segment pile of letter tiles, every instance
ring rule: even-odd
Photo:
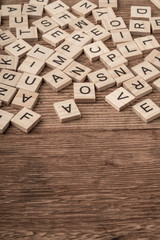
[[[105,91],[110,88],[114,87],[114,90],[105,96],[106,105],[111,105],[116,111],[121,111],[131,105],[134,112],[146,123],[150,122],[159,117],[160,117],[160,110],[159,106],[147,97],[142,101],[140,98],[148,95],[154,88],[160,91],[160,51],[157,50],[160,46],[155,34],[160,33],[160,17],[153,17],[151,7],[147,6],[131,6],[130,12],[129,29],[123,18],[116,15],[118,7],[118,0],[99,0],[93,2],[82,0],[75,4],[71,7],[67,5],[67,1],[63,2],[60,0],[49,2],[49,0],[31,0],[28,4],[1,5],[0,16],[0,46],[1,50],[0,59],[0,130],[3,134],[10,124],[10,123],[22,131],[27,133],[38,124],[42,116],[33,110],[38,100],[39,94],[38,92],[43,82],[49,86],[56,93],[67,87],[73,83],[73,88],[74,98],[59,102],[54,102],[51,111],[55,111],[61,123],[79,119],[83,116],[78,107],[78,103],[86,103],[95,104],[96,100],[96,92]],[[78,58],[82,53],[90,63],[99,61],[103,64],[103,68],[94,71],[89,68],[78,61]],[[4,109],[7,104],[18,110],[16,114],[12,114]],[[128,62],[136,59],[139,59],[138,64],[130,68],[128,66]],[[107,41],[111,38],[115,49],[110,50],[107,46]],[[160,8],[160,2],[156,0],[150,0],[156,7]],[[47,66],[50,70],[42,76],[40,74]],[[4,29],[3,22],[7,18],[9,26]],[[41,38],[45,45],[39,44],[39,35]],[[87,19],[91,14],[93,18],[92,22]],[[138,103],[134,103],[138,98]]]

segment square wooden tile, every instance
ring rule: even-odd
[[[92,103],[96,102],[95,87],[94,83],[90,83],[86,82],[84,83],[74,83],[74,99],[76,103]]]
[[[98,70],[94,72],[89,73],[87,77],[90,82],[94,83],[97,90],[98,91],[102,91],[114,86],[115,86],[115,81],[114,79],[105,68]]]
[[[28,40],[37,41],[38,39],[38,33],[37,28],[33,26],[33,27],[28,28],[26,27],[20,28],[22,27],[16,28],[16,35],[17,39],[23,39],[27,41]]]
[[[149,20],[151,17],[151,7],[145,6],[131,6],[131,18],[134,19],[140,19]]]
[[[91,15],[92,11],[93,10],[97,8],[97,5],[87,0],[82,0],[80,1],[74,5],[73,5],[71,9],[72,9],[73,12],[83,17],[89,17],[87,16]]]
[[[160,92],[160,78],[159,78],[153,82],[152,86]]]
[[[17,88],[23,89],[28,91],[37,92],[38,92],[39,89],[42,83],[42,77],[40,76],[35,75],[27,73],[24,72],[21,77],[17,85]]]
[[[38,28],[39,32],[43,34],[53,29],[58,27],[58,24],[49,17],[47,16],[44,17],[39,19],[31,23],[34,25],[34,26]]]
[[[139,76],[137,76],[129,80],[124,82],[123,85],[123,87],[131,93],[136,97],[136,99],[140,98],[152,92],[152,88],[144,79]]]
[[[26,133],[28,133],[39,123],[41,119],[41,115],[36,113],[29,109],[25,108],[24,108],[21,110],[12,118],[11,123],[16,127],[22,131]]]
[[[8,5],[2,5],[1,7],[2,15],[2,19],[8,19],[9,17],[9,16],[13,15],[13,16],[21,14],[21,4],[12,4]]]
[[[4,32],[3,30],[0,34],[0,45],[1,49],[4,49],[4,47],[13,42],[17,39],[16,38],[10,31],[6,30]]]
[[[5,69],[1,69],[3,70],[0,73],[0,83],[2,83],[9,86],[14,87],[16,87],[18,82],[20,79],[22,75],[23,74],[15,71]]]
[[[84,80],[88,77],[87,76],[91,71],[91,69],[85,66],[78,62],[74,61],[65,69],[64,70],[64,71],[67,75],[71,77],[73,81],[77,82],[81,82],[86,81]]]
[[[74,44],[66,40],[65,42],[64,42],[59,46],[55,49],[56,51],[65,55],[68,57],[75,59],[79,57],[83,52],[83,48],[80,46]]]
[[[112,18],[107,17],[105,20],[102,20],[102,25],[107,31],[116,30],[123,29],[127,28],[127,27],[122,17],[118,17]]]
[[[159,0],[150,0],[156,7],[160,9],[160,4]]]
[[[26,107],[30,109],[33,109],[37,102],[38,98],[38,96],[39,94],[35,92],[28,91],[23,89],[19,89],[11,104],[11,106],[17,108],[21,108]]]
[[[117,10],[118,6],[118,0],[99,0],[99,7],[101,8],[105,8],[103,7],[107,8],[105,7],[111,7],[116,10]]]
[[[48,43],[55,47],[59,46],[65,39],[65,38],[69,36],[69,34],[65,31],[57,27],[58,28],[53,29],[50,31],[42,35],[42,39]]]
[[[106,17],[113,18],[117,17],[116,16],[112,8],[110,7],[106,7],[108,8],[101,8],[92,10],[92,14],[95,22],[97,24],[101,24],[101,21],[104,19],[106,19]]]
[[[92,36],[93,41],[106,41],[111,38],[111,36],[110,32],[109,32],[105,29],[99,25],[95,25],[97,26],[94,26],[89,29],[84,31],[84,32],[90,36],[91,38]]]
[[[16,88],[2,84],[1,82],[0,84],[0,101],[6,105],[9,105],[15,95],[17,90],[16,89]]]
[[[100,57],[100,61],[109,69],[116,67],[123,64],[127,65],[128,63],[127,59],[125,59],[117,50],[113,50],[109,52],[109,53],[101,55]]]
[[[128,42],[119,44],[117,44],[117,47],[116,47],[119,52],[128,60],[132,60],[136,59],[141,58],[143,54],[142,53],[140,49],[136,43],[134,42],[136,41],[132,41]]]
[[[160,51],[159,51],[155,49],[153,50],[146,56],[144,60],[149,62],[153,64],[154,66],[160,70]]]
[[[5,132],[9,126],[10,122],[14,115],[14,114],[8,112],[1,109],[0,110],[0,132],[1,134]]]
[[[99,60],[100,56],[100,55],[110,52],[110,51],[105,44],[101,41],[97,41],[97,42],[92,43],[83,47],[85,55],[89,58],[90,62],[92,62],[98,60]]]
[[[121,43],[128,42],[133,40],[129,30],[127,29],[123,29],[121,30],[112,30],[111,33],[112,40],[114,44],[114,46]]]
[[[0,69],[5,69],[16,70],[18,65],[19,59],[18,57],[7,55],[0,55]]]
[[[32,48],[32,46],[23,40],[22,39],[18,39],[20,40],[17,40],[10,44],[5,47],[5,52],[10,55],[12,55],[16,57],[19,57],[20,58],[25,56],[28,51]]]
[[[133,106],[133,111],[146,123],[148,123],[154,120],[159,117],[160,117],[160,109],[152,100],[148,99],[147,99],[140,102]]]
[[[57,68],[58,69],[55,69],[49,72],[43,76],[43,78],[46,84],[52,88],[55,92],[58,92],[68,86],[72,83],[72,79],[62,71],[61,70]]]
[[[143,36],[148,35],[151,33],[151,26],[150,21],[140,20],[130,20],[129,27],[129,29],[132,35],[139,35]]]
[[[28,15],[29,18],[38,18],[42,17],[43,13],[43,5],[41,4],[24,4],[23,7],[22,14],[24,15]]]
[[[156,49],[160,47],[159,43],[158,42],[154,36],[153,35],[149,35],[149,36],[137,38],[135,39],[134,40],[140,49],[143,53],[146,53],[154,49]]]
[[[32,74],[38,75],[43,69],[45,67],[45,63],[42,61],[31,57],[27,57],[22,63],[19,67],[18,70],[20,72],[26,72]]]
[[[160,17],[153,17],[151,18],[150,19],[151,26],[152,30],[152,33],[160,33]]]
[[[66,29],[67,28],[69,23],[73,21],[75,19],[77,19],[77,17],[70,12],[66,10],[57,14],[50,18],[53,19],[57,24],[58,25],[63,29]]]
[[[122,85],[123,83],[128,80],[134,77],[135,75],[131,72],[129,68],[128,68],[123,64],[119,66],[111,69],[107,71],[109,72],[109,74],[113,77],[116,82],[117,87],[123,86]]]
[[[22,14],[15,16],[10,15],[12,16],[9,16],[9,26],[10,30],[13,30],[17,28],[18,27],[28,27],[28,16],[26,15],[20,15]]]
[[[81,47],[82,47],[92,42],[92,37],[91,37],[88,35],[82,32],[76,31],[74,31],[74,32],[69,35],[71,36],[69,36],[65,39],[73,44],[77,45]]]
[[[85,18],[84,17],[80,17],[74,20],[68,24],[70,29],[78,31],[84,31],[90,28],[95,26],[94,24]]]
[[[46,61],[46,65],[50,68],[52,69],[59,68],[60,70],[64,70],[72,61],[73,63],[73,59],[68,57],[65,55],[61,53],[57,52],[56,52],[50,56]]]
[[[49,0],[30,0],[29,3],[30,4],[42,4],[44,6],[48,4],[49,2]]]
[[[45,11],[51,16],[53,16],[65,10],[70,10],[70,7],[63,2],[59,0],[58,0],[56,1],[55,1],[51,3],[46,6],[45,7]]]
[[[135,98],[132,94],[122,87],[121,87],[117,89],[116,90],[109,94],[105,97],[105,101],[108,103],[114,108],[118,111],[120,111],[124,109],[129,105],[135,100]]]
[[[60,121],[61,122],[63,123],[68,122],[73,120],[77,120],[81,118],[81,114],[74,100],[72,99],[71,99],[64,101],[55,103],[54,106],[55,111]]]
[[[160,71],[156,68],[150,63],[146,61],[144,61],[139,64],[131,68],[131,70],[135,73],[133,74],[138,75],[142,77],[146,82],[150,82],[159,77],[160,77]]]
[[[27,56],[33,57],[34,58],[39,59],[44,62],[54,53],[54,50],[52,49],[39,44],[36,44],[27,54]]]

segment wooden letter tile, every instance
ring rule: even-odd
[[[160,78],[159,78],[153,82],[152,86],[160,92]]]
[[[99,25],[95,25],[97,26],[94,26],[89,29],[84,31],[85,33],[89,35],[89,36],[93,38],[94,41],[108,41],[106,40],[110,39],[111,35],[108,31]]]
[[[92,43],[83,47],[85,55],[89,58],[90,62],[92,62],[98,60],[99,60],[100,55],[110,52],[110,51],[105,44],[101,41],[97,41],[97,42]]]
[[[146,61],[145,61],[141,63],[131,68],[135,75],[138,75],[142,77],[145,81],[150,82],[159,77],[160,77],[160,71],[157,69],[150,63]]]
[[[145,61],[147,61],[151,63],[157,68],[160,70],[160,51],[159,51],[155,49],[153,51],[152,49],[152,53],[151,51],[145,58]]]
[[[74,44],[68,41],[63,42],[60,46],[59,46],[55,49],[56,51],[65,55],[68,57],[75,59],[79,57],[82,53],[83,52],[83,48],[80,46]]]
[[[71,30],[84,31],[91,28],[92,27],[96,26],[95,25],[85,18],[83,17],[79,17],[81,18],[78,18],[74,20],[68,24],[69,26],[69,28],[73,29]]]
[[[24,3],[23,8],[22,14],[30,16],[28,17],[30,18],[38,18],[42,17],[43,13],[43,5],[41,4],[25,4]]]
[[[113,9],[117,10],[118,6],[118,0],[99,0],[99,7],[102,8],[112,7]]]
[[[75,61],[73,61],[64,71],[67,75],[71,77],[73,81],[77,82],[81,82],[85,81],[85,80],[87,76],[91,71],[91,69]]]
[[[20,72],[26,72],[32,74],[38,75],[43,69],[45,67],[45,63],[40,60],[30,57],[27,57],[22,63],[19,67],[18,70]]]
[[[156,7],[160,9],[160,4],[159,0],[150,0]]]
[[[74,83],[74,99],[76,103],[92,103],[96,102],[95,87],[94,83],[88,83],[84,82],[86,83]]]
[[[49,17],[47,16],[46,16],[42,18],[37,20],[32,23],[34,26],[38,28],[39,32],[43,34],[59,26],[58,25],[58,24]]]
[[[125,89],[122,87],[121,87],[117,89],[116,90],[109,94],[105,97],[105,101],[108,103],[118,111],[120,111],[127,107],[130,104],[135,100],[135,97]]]
[[[88,44],[92,42],[92,37],[91,37],[88,35],[82,32],[76,31],[74,31],[70,36],[65,39],[73,44],[77,45],[81,47],[86,46],[84,45]]]
[[[50,86],[55,92],[58,92],[68,86],[72,83],[72,79],[67,75],[59,69],[55,69],[51,71],[43,76],[43,78],[46,84]]]
[[[61,122],[63,123],[68,122],[74,120],[80,119],[81,118],[81,114],[74,100],[73,99],[69,99],[71,100],[68,100],[60,102],[55,103],[54,106],[55,111],[60,121]]]
[[[2,14],[2,19],[8,19],[9,17],[9,16],[13,15],[13,16],[22,14],[21,13],[21,4],[13,5],[13,4],[11,5],[3,5],[1,6]]]
[[[56,52],[47,59],[46,64],[49,68],[53,69],[58,68],[61,70],[64,70],[72,61],[73,63],[73,59],[68,57],[65,55],[61,53]]]
[[[132,60],[136,59],[141,58],[143,54],[142,53],[138,46],[135,42],[136,41],[129,41],[131,42],[122,43],[117,45],[117,50],[128,60]]]
[[[151,17],[151,7],[141,6],[131,6],[131,18],[134,19],[140,19],[149,20]]]
[[[16,35],[17,39],[23,39],[27,41],[28,40],[33,40],[31,41],[36,40],[37,42],[38,38],[38,34],[37,29],[36,27],[32,27],[28,28],[26,27],[22,27],[24,28],[16,28]]]
[[[131,93],[136,97],[136,99],[140,98],[152,92],[152,87],[144,80],[139,76],[137,76],[123,83],[123,87]]]
[[[152,28],[152,32],[155,33],[160,33],[160,17],[154,17],[150,19],[151,26]]]
[[[16,107],[14,108],[19,108],[26,107],[30,109],[33,109],[36,103],[37,103],[38,97],[39,94],[35,92],[28,91],[23,89],[19,89],[11,104],[11,106]]]
[[[0,84],[0,99],[2,102],[3,103],[6,105],[9,105],[15,95],[17,90],[16,89],[16,88],[2,84]]]
[[[29,4],[42,4],[44,6],[48,4],[49,2],[49,0],[30,0]]]
[[[39,89],[42,83],[42,77],[35,75],[27,73],[23,73],[17,85],[17,88],[19,88],[30,91],[35,92],[37,92]]]
[[[11,16],[13,15],[9,16],[9,26],[10,30],[13,30],[17,28],[18,27],[28,27],[28,17],[29,16],[25,15]]]
[[[0,46],[2,49],[9,44],[15,41],[16,39],[16,38],[10,31],[6,30],[7,31],[2,31],[0,34]]]
[[[39,123],[41,119],[41,115],[37,114],[37,113],[32,111],[32,110],[25,108],[24,108],[19,112],[12,118],[11,123],[16,127],[22,131],[26,133],[28,133]]]
[[[122,65],[121,65],[115,68],[113,68],[109,70],[108,71],[111,76],[115,79],[117,87],[120,87],[123,83],[124,82],[134,77],[134,75],[124,64]]]
[[[16,87],[18,82],[20,79],[22,75],[22,73],[17,72],[5,69],[3,69],[0,74],[0,83],[4,83],[3,84],[13,87]]]
[[[88,74],[88,78],[90,82],[94,83],[97,90],[98,91],[102,91],[114,86],[115,86],[115,81],[105,68],[98,70],[94,72],[92,72]]]
[[[139,35],[143,36],[145,35],[149,35],[151,31],[151,28],[150,21],[138,20],[130,20],[129,29],[132,35]]]
[[[20,39],[18,40],[17,40],[9,45],[8,44],[5,48],[5,52],[16,57],[21,57],[25,56],[28,51],[32,48],[32,46],[28,44],[28,43],[21,39]]]
[[[133,111],[146,123],[148,123],[154,120],[159,117],[160,117],[160,109],[152,100],[148,99],[145,100],[133,106]]]
[[[66,10],[62,12],[61,12],[58,14],[53,16],[51,19],[53,19],[57,24],[58,25],[63,29],[67,28],[69,23],[75,19],[77,19],[77,17],[68,11]]]
[[[54,50],[51,49],[42,45],[38,44],[36,44],[27,54],[27,56],[33,57],[34,58],[39,59],[44,62],[54,53]]]
[[[92,11],[93,10],[97,8],[97,5],[96,5],[91,2],[87,0],[82,0],[80,1],[73,6],[72,7],[72,11],[77,14],[84,17],[89,17],[87,16],[91,15]]]
[[[48,43],[54,46],[55,47],[59,46],[65,39],[65,38],[69,36],[69,34],[63,30],[57,27],[57,28],[54,29],[42,35],[42,39]]]
[[[95,22],[97,23],[95,24],[101,24],[101,21],[104,19],[106,19],[106,17],[113,18],[117,17],[116,16],[112,8],[110,7],[106,8],[101,8],[92,10],[92,14]]]
[[[112,40],[115,46],[116,45],[122,43],[131,41],[133,40],[129,30],[127,29],[123,29],[121,30],[112,30],[111,32]]]
[[[101,62],[109,69],[116,67],[123,64],[127,65],[128,63],[127,59],[125,59],[117,50],[113,50],[109,52],[109,53],[101,55],[100,58]]]
[[[102,25],[107,31],[116,30],[123,29],[127,28],[127,27],[123,19],[121,18],[123,17],[119,17],[111,18],[108,17],[104,20],[102,20]]]
[[[66,4],[59,0],[55,1],[51,3],[46,6],[45,7],[45,11],[51,16],[53,16],[65,10],[70,10],[70,7],[66,5]]]
[[[134,40],[140,49],[143,53],[146,53],[152,50],[160,47],[159,43],[158,42],[154,36],[153,35],[149,35],[149,36],[137,38],[135,39]]]
[[[0,55],[0,69],[5,69],[16,70],[18,65],[19,59],[18,57],[7,55]]]
[[[0,109],[0,133],[4,133],[6,131],[9,126],[10,122],[14,115],[14,114],[8,112]]]

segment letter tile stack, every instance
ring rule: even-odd
[[[118,8],[118,0],[97,0],[96,4],[91,1],[85,0],[81,0],[71,7],[61,0],[31,0],[23,5],[18,4],[6,5],[1,5],[0,16],[0,25],[3,25],[3,20],[8,19],[8,29],[0,30],[0,46],[1,50],[0,57],[0,132],[4,133],[10,124],[28,134],[41,120],[41,115],[35,112],[34,108],[38,100],[39,94],[38,92],[43,82],[48,85],[55,94],[66,88],[72,84],[74,97],[60,102],[53,102],[53,109],[62,123],[74,120],[83,121],[79,119],[84,115],[80,112],[78,104],[96,104],[96,92],[106,91],[106,96],[104,101],[118,111],[121,111],[132,104],[133,111],[146,123],[152,121],[160,116],[160,107],[149,98],[138,101],[141,98],[152,92],[152,86],[156,91],[160,92],[160,58],[159,43],[153,34],[160,33],[160,17],[152,16],[151,6],[131,6],[131,13],[128,29],[124,18],[115,15]],[[128,67],[128,63],[133,60],[142,58],[144,54],[148,54],[136,66]],[[5,110],[6,104],[20,110],[15,114],[11,113]],[[97,61],[101,62],[104,66],[93,71],[90,66]],[[88,67],[78,60],[79,58],[82,54],[88,61]],[[106,42],[112,38],[114,49],[109,49]],[[150,1],[160,9],[160,4],[159,0],[152,0]],[[44,74],[41,73],[47,66],[50,70]],[[107,93],[108,89],[114,87],[113,91]],[[93,21],[87,19],[91,14]],[[41,39],[41,44],[37,41]]]

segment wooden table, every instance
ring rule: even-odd
[[[104,101],[104,96],[115,89],[113,88],[106,91],[97,93],[97,102],[93,104],[77,104],[84,117],[80,120],[60,125],[53,108],[53,103],[59,101],[73,98],[73,86],[68,87],[59,93],[55,93],[44,83],[40,90],[40,97],[35,111],[42,115],[42,121],[28,136],[12,126],[7,130],[6,134],[0,136],[0,239],[5,240],[23,239],[28,240],[56,240],[81,239],[92,240],[96,239],[109,240],[160,240],[160,118],[149,124],[144,124],[132,111],[131,106],[119,113]],[[160,11],[148,0],[135,1],[131,0],[119,0],[119,8],[116,14],[123,17],[128,25],[130,16],[130,7],[134,4],[152,6],[152,16],[160,16]],[[98,69],[103,66],[99,61],[91,65],[83,54],[77,61],[85,64],[93,69]],[[160,106],[160,94],[155,89],[149,97]],[[1,3],[27,3],[27,1],[15,0],[2,0]],[[142,61],[142,59],[129,62],[129,67],[133,66]],[[9,21],[4,19],[2,29],[6,29]],[[18,111],[10,107],[3,107],[11,112],[15,113]],[[71,5],[79,0],[69,0],[64,2]],[[107,46],[112,50],[113,46],[111,41],[106,41]],[[45,68],[41,75],[50,69]],[[156,34],[156,38],[160,41],[160,36]],[[40,35],[40,43],[48,45],[41,41]],[[92,1],[97,4],[97,0]],[[92,16],[87,19],[92,20]]]

